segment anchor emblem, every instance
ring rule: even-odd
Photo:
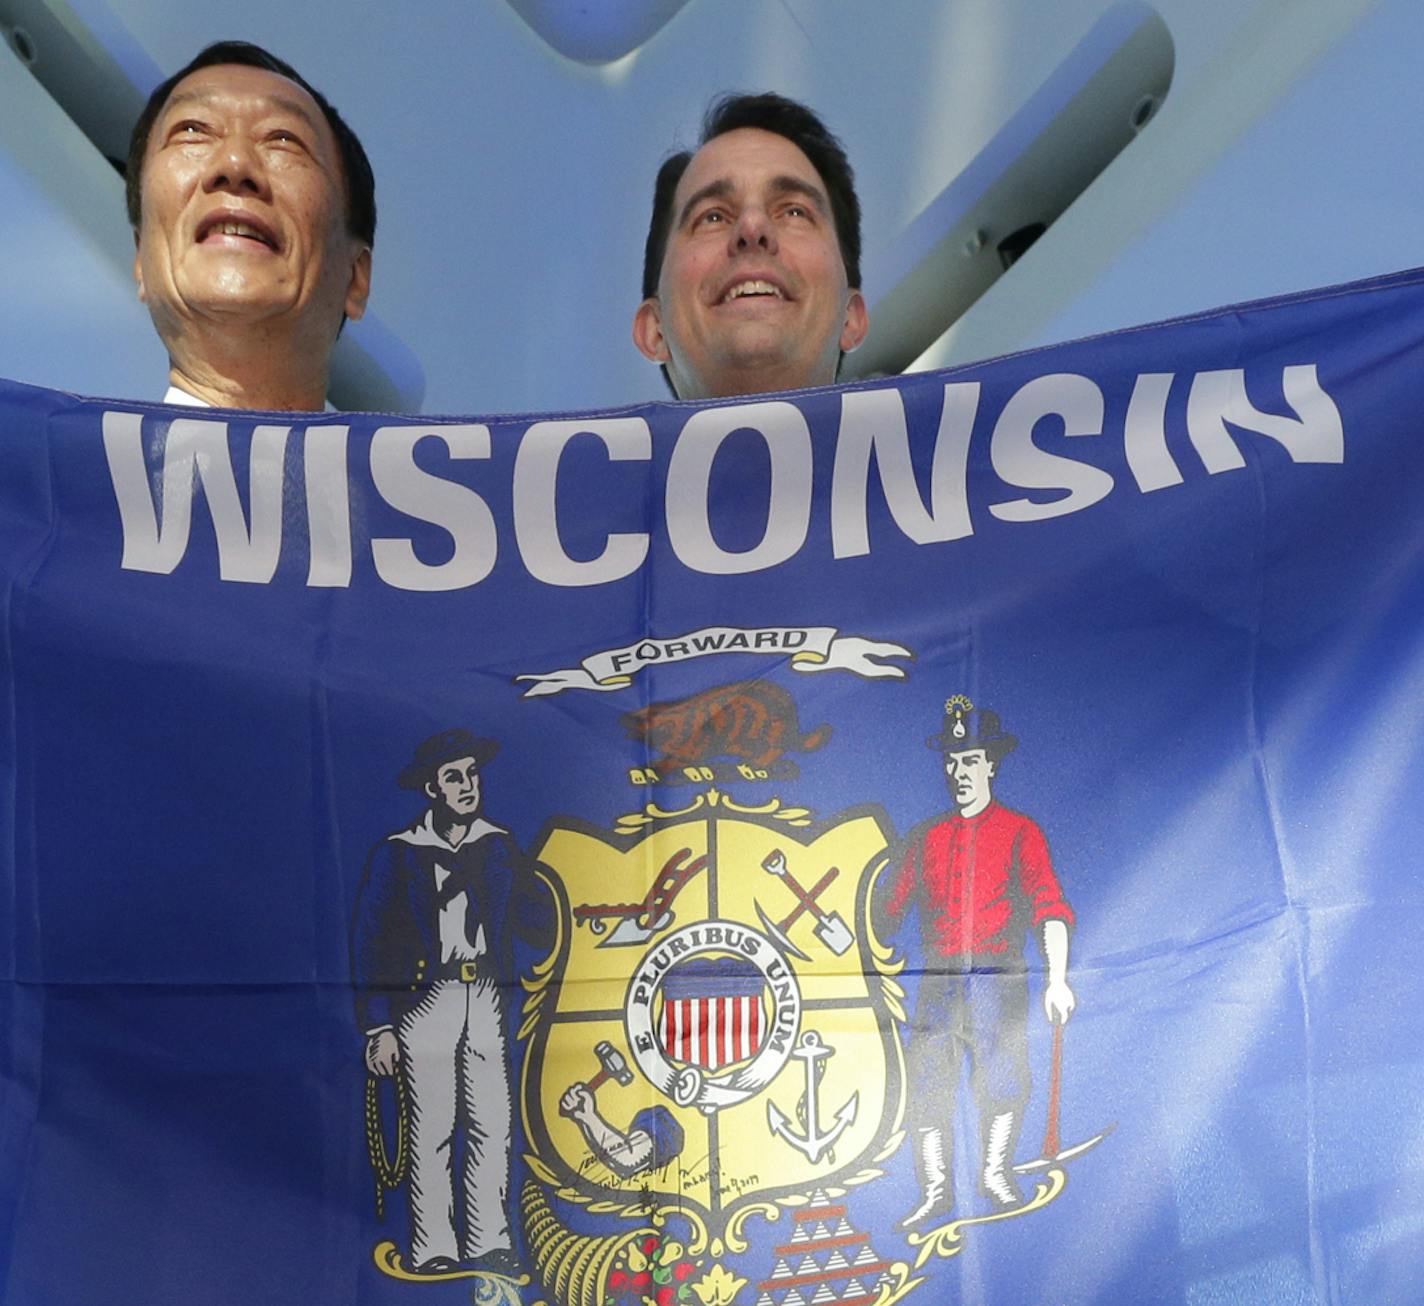
[[[804,1032],[791,1055],[802,1060],[805,1067],[805,1134],[798,1134],[792,1129],[790,1119],[778,1109],[774,1101],[768,1099],[768,1122],[771,1132],[805,1155],[812,1164],[817,1163],[856,1118],[859,1093],[855,1092],[834,1114],[833,1123],[825,1132],[821,1133],[818,1091],[819,1073],[818,1064],[835,1053],[833,1048],[824,1043],[818,1032],[812,1030]]]

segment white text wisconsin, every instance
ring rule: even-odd
[[[881,517],[916,545],[939,545],[970,536],[984,513],[1005,523],[1034,523],[1088,510],[1123,484],[1146,494],[1183,483],[1186,474],[1219,474],[1246,467],[1241,441],[1264,439],[1280,445],[1294,463],[1342,463],[1345,440],[1339,411],[1309,364],[1286,367],[1268,379],[1290,411],[1264,412],[1252,404],[1244,370],[1139,374],[1125,406],[1110,408],[1094,380],[1071,372],[1040,376],[1020,386],[996,413],[982,412],[979,382],[943,383],[935,428],[910,433],[901,392],[893,387],[841,392],[837,427],[815,438],[800,407],[784,399],[698,409],[682,420],[663,474],[654,467],[654,439],[647,419],[629,415],[535,421],[518,436],[504,513],[491,510],[492,435],[489,425],[406,422],[379,426],[354,454],[349,424],[258,425],[246,442],[243,493],[228,422],[217,416],[158,419],[116,410],[103,413],[103,441],[122,528],[122,568],[158,574],[173,573],[189,550],[196,501],[208,506],[220,579],[255,584],[272,582],[285,548],[304,551],[306,586],[344,588],[367,562],[380,582],[408,591],[447,591],[478,585],[510,548],[530,575],[550,586],[594,586],[635,574],[650,555],[650,532],[598,528],[607,499],[560,490],[560,464],[575,437],[595,437],[609,463],[650,464],[640,476],[629,467],[631,491],[650,500],[673,556],[691,572],[725,576],[762,571],[790,561],[825,530],[833,558],[869,554],[872,516]],[[709,493],[718,452],[738,432],[751,432],[766,445],[768,479],[747,491],[758,518],[740,526],[750,545],[729,550],[723,514],[748,510]],[[1002,492],[970,502],[970,439],[988,439],[989,464]],[[365,533],[365,497],[373,493],[384,506],[382,521],[410,519],[410,532]],[[1116,442],[1103,456],[1119,473],[1059,451],[1080,439]],[[1167,439],[1168,399],[1186,388],[1185,441]],[[416,461],[422,441],[442,444],[448,473],[438,476]],[[585,538],[592,523],[601,547],[572,556],[564,542],[574,521]],[[829,465],[829,493],[813,494],[813,482]]]

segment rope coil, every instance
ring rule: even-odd
[[[378,1219],[383,1219],[386,1192],[397,1188],[406,1181],[409,1169],[409,1115],[408,1092],[403,1075],[399,1071],[389,1078],[394,1086],[396,1119],[394,1158],[387,1151],[385,1135],[382,1129],[379,1089],[381,1078],[373,1075],[367,1078],[365,1104],[365,1123],[369,1157],[375,1180],[375,1206]]]

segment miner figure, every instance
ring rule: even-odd
[[[902,1224],[910,1228],[946,1214],[953,1205],[951,1122],[965,1059],[980,1122],[980,1190],[996,1207],[1009,1208],[1022,1201],[1013,1173],[1015,1148],[1030,1090],[1027,1038],[1029,987],[1025,951],[1030,933],[1039,941],[1048,970],[1043,1006],[1049,1022],[1065,1023],[1076,1003],[1067,981],[1069,934],[1075,920],[1055,873],[1044,834],[1034,820],[997,802],[992,791],[999,766],[1018,741],[1002,731],[998,715],[957,694],[947,702],[942,731],[926,743],[941,754],[952,808],[911,832],[885,907],[889,918],[898,923],[914,905],[922,934],[924,963],[907,1058],[911,1134],[921,1198]]]

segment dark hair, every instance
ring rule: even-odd
[[[699,148],[724,133],[743,128],[755,128],[782,136],[801,149],[826,185],[837,237],[849,288],[860,289],[860,207],[854,186],[854,174],[841,143],[813,111],[799,103],[774,93],[747,94],[729,93],[713,101],[703,118]],[[683,150],[665,160],[656,178],[651,220],[645,248],[642,289],[644,300],[656,295],[673,216],[671,212],[675,191],[694,154]]]
[[[367,245],[373,245],[376,220],[374,177],[367,155],[355,133],[320,92],[308,83],[292,66],[257,45],[243,41],[221,41],[208,46],[152,92],[131,133],[125,172],[127,210],[130,223],[137,230],[141,219],[141,173],[152,128],[177,84],[196,70],[217,65],[238,65],[258,68],[278,74],[303,88],[320,108],[335,137],[341,156],[346,196],[347,227],[351,235]]]

